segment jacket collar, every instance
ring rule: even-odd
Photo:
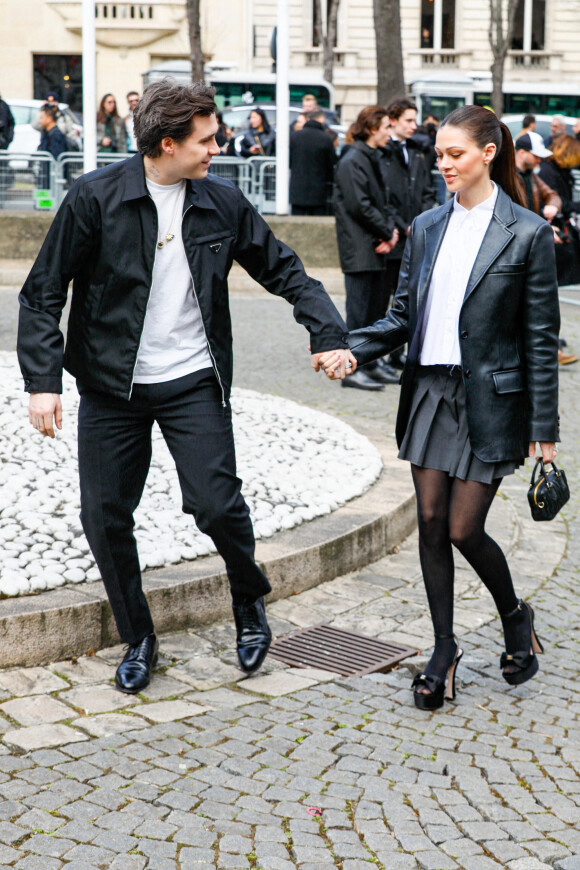
[[[125,185],[123,197],[123,201],[135,200],[149,195],[145,178],[143,158],[141,154],[136,154],[125,163]],[[211,177],[202,179],[191,180],[187,181],[184,209],[191,205],[195,205],[202,208],[216,209],[216,205],[209,193],[209,185],[214,183]]]
[[[472,293],[493,263],[513,238],[514,232],[508,228],[516,221],[512,201],[498,184],[498,193],[492,217],[474,264],[465,292],[464,300]],[[453,210],[453,199],[451,199],[439,209],[435,210],[430,224],[424,229],[425,243],[425,251],[418,289],[418,307],[420,308],[424,294],[429,286],[436,258]]]

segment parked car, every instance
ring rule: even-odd
[[[551,135],[550,128],[552,120],[554,116],[545,114],[535,114],[536,122],[536,131],[544,140]],[[502,116],[502,120],[508,127],[513,137],[517,136],[523,126],[523,122],[524,114],[507,114]],[[566,116],[562,116],[566,123],[566,133],[573,135],[573,127],[577,119],[573,117]]]

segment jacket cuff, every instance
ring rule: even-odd
[[[339,349],[348,349],[349,345],[347,339],[347,333],[337,331],[335,332],[327,332],[320,334],[310,336],[311,352],[312,354]]]
[[[542,442],[553,443],[560,442],[560,438],[559,423],[547,428],[546,425],[535,424],[529,427],[528,438],[528,442]]]
[[[24,391],[31,393],[55,393],[62,394],[62,377],[54,376],[31,376],[24,378]]]

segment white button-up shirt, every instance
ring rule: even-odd
[[[462,206],[455,195],[452,214],[435,263],[430,284],[424,322],[420,361],[422,365],[433,365],[438,364],[461,365],[461,357],[458,333],[460,312],[469,278],[484,237],[492,217],[498,193],[495,183],[493,193],[486,200],[469,210]]]

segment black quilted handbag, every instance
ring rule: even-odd
[[[548,521],[553,519],[570,498],[570,493],[565,473],[562,469],[558,468],[554,462],[550,463],[552,467],[549,473],[545,467],[541,456],[535,463],[528,492],[528,499],[533,519],[537,521]],[[538,469],[539,475],[536,480]]]

